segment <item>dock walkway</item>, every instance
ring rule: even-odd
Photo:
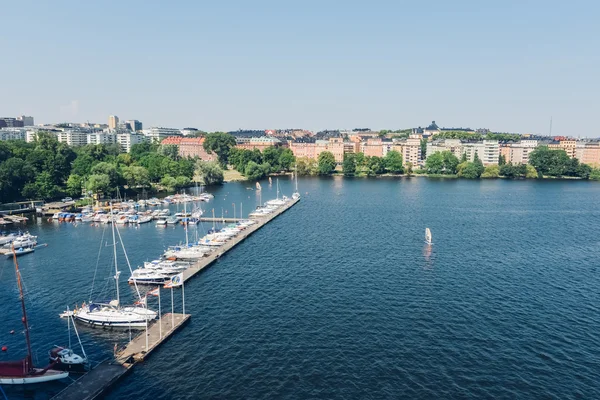
[[[148,347],[146,351],[146,330],[141,331],[136,337],[117,353],[114,361],[104,361],[53,397],[52,400],[92,400],[100,397],[138,362],[143,361],[147,356],[187,322],[191,318],[189,314],[168,313],[163,315],[159,321],[155,321],[150,324],[148,330]]]
[[[190,279],[195,275],[210,265],[215,261],[249,236],[261,228],[269,222],[286,211],[297,203],[300,199],[290,199],[290,201],[282,207],[273,212],[263,217],[253,218],[256,224],[250,226],[228,241],[222,246],[218,247],[206,257],[203,258],[194,263],[187,269],[183,273],[184,282]]]

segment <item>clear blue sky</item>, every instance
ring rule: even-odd
[[[600,1],[484,1],[480,0],[430,1],[169,1],[19,1],[2,2],[0,45],[0,116],[34,115],[37,123],[68,121],[106,122],[110,114],[143,121],[144,126],[195,127],[206,130],[260,129],[301,127],[310,129],[370,127],[377,130],[424,126],[434,119],[442,126],[486,127],[498,131],[547,133],[553,115],[553,133],[600,137],[596,119],[600,106]]]

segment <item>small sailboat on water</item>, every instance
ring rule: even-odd
[[[82,343],[78,333],[77,328],[72,315],[68,315],[68,341],[69,343],[67,348],[56,345],[49,352],[49,361],[54,365],[53,369],[78,373],[85,373],[88,368],[88,360]],[[72,324],[82,352],[83,356],[74,353],[71,346],[71,329],[70,331],[71,324]]]
[[[269,182],[269,186],[272,186],[272,178],[270,177],[268,178]]]
[[[261,186],[259,182],[256,182],[256,190],[261,190]]]
[[[432,243],[432,237],[431,232],[429,228],[426,228],[425,233],[425,243],[428,243],[426,244],[431,245]]]

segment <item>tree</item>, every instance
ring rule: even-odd
[[[178,188],[182,188],[190,186],[191,182],[191,180],[186,176],[178,176],[175,178],[176,182],[176,187]]]
[[[428,174],[439,174],[443,173],[444,169],[444,161],[441,152],[435,152],[427,157],[425,164],[426,169]]]
[[[481,176],[484,171],[483,169],[483,165],[479,166],[479,164],[472,162],[466,162],[460,163],[457,167],[457,173],[459,177],[470,179],[477,179]]]
[[[278,160],[280,168],[284,170],[289,171],[294,163],[296,159],[291,149],[287,148],[286,148],[281,151],[281,152],[279,156],[279,160]]]
[[[538,178],[538,173],[535,168],[531,165],[527,164],[526,167],[526,172],[525,177],[529,179],[533,179]]]
[[[91,174],[96,175],[107,175],[109,178],[109,184],[111,188],[115,188],[118,185],[119,175],[115,165],[110,163],[105,162],[101,162],[94,165],[91,169]]]
[[[150,180],[149,173],[147,169],[141,166],[134,166],[127,167],[122,167],[122,174],[129,188],[142,187],[146,187],[150,185]]]
[[[177,182],[175,178],[169,175],[166,175],[161,179],[160,183],[163,187],[169,191],[174,191],[177,185]]]
[[[428,140],[426,139],[421,139],[420,144],[421,155],[421,159],[425,159],[427,155],[427,144]]]
[[[335,169],[336,163],[334,155],[331,152],[326,151],[319,153],[318,160],[318,173],[321,175],[327,175],[332,173]]]
[[[552,150],[545,146],[540,146],[529,154],[529,162],[537,171],[543,175],[556,176],[561,176],[568,172],[568,166],[571,165],[569,157],[564,150]]]
[[[506,164],[506,159],[504,155],[500,154],[499,156],[498,165],[502,165]]]
[[[384,159],[385,168],[391,173],[397,174],[401,174],[404,170],[403,165],[403,159],[401,154],[397,151],[392,150],[387,153]]]
[[[499,166],[497,165],[488,165],[490,166],[485,167],[484,171],[481,175],[481,178],[498,178],[499,176]]]
[[[30,199],[41,199],[48,200],[56,198],[60,196],[61,192],[60,187],[54,184],[54,179],[52,175],[47,171],[43,171],[37,175],[36,179],[34,183],[28,183],[24,186],[23,191],[24,196]]]
[[[236,145],[235,137],[229,134],[222,132],[214,132],[206,135],[203,146],[206,151],[210,154],[214,152],[215,154],[216,152],[219,162],[224,169],[227,165],[230,150]]]
[[[160,154],[171,159],[172,160],[177,160],[179,157],[179,146],[170,144],[172,145],[166,144],[168,145],[160,145],[158,148],[158,154]]]
[[[449,151],[444,151],[440,154],[442,154],[444,166],[444,173],[449,174],[455,174],[459,161],[457,157]]]
[[[34,179],[35,175],[35,171],[27,162],[22,159],[14,157],[13,156],[0,164],[0,201],[5,202],[19,199],[22,190],[26,183]]]
[[[70,196],[74,197],[79,196],[82,194],[83,182],[83,178],[80,176],[76,174],[71,174],[68,179],[66,185],[66,193]]]
[[[196,164],[196,173],[200,178],[201,182],[205,185],[221,184],[224,179],[224,175],[223,171],[218,162],[212,161],[206,161],[198,160]]]
[[[267,163],[260,164],[260,165],[253,161],[249,161],[245,168],[244,174],[248,180],[256,180],[260,179],[264,177],[268,174],[271,166]]]
[[[462,153],[461,160],[460,158],[460,163],[463,163],[468,161],[467,156],[467,154],[466,153]]]
[[[109,192],[113,187],[110,183],[110,177],[105,174],[93,174],[88,177],[86,185],[86,188],[96,194]]]
[[[474,159],[473,163],[475,168],[475,171],[477,175],[477,178],[479,178],[483,172],[484,172],[485,168],[477,153],[474,154]]]
[[[279,165],[279,159],[281,152],[282,151],[278,148],[273,146],[268,146],[270,147],[266,147],[262,152],[262,155],[263,161],[268,163],[272,166],[273,170],[277,171],[281,169]]]
[[[344,159],[342,165],[342,169],[345,176],[354,176],[356,171],[356,159],[355,154],[351,153],[347,153],[345,154],[344,155]]]
[[[381,174],[385,172],[385,166],[383,158],[375,156],[370,156],[372,157],[368,157],[368,161],[367,162],[369,170],[368,174],[371,175],[377,175]]]

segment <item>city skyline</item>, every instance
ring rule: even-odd
[[[3,63],[5,88],[0,104],[3,115],[34,115],[38,124],[65,121],[106,123],[108,114],[137,119],[147,126],[195,127],[206,131],[297,127],[313,130],[367,127],[374,129],[397,129],[421,126],[434,118],[445,126],[466,126],[508,132],[548,134],[552,116],[554,135],[590,136],[589,118],[600,106],[595,94],[600,86],[593,70],[600,56],[588,50],[598,47],[600,34],[593,18],[599,6],[592,2],[581,2],[583,13],[557,2],[482,4],[469,0],[448,4],[440,2],[430,6],[382,2],[367,5],[350,2],[341,7],[313,2],[284,6],[274,2],[215,4],[181,2],[174,6],[150,5],[141,2],[90,4],[67,2],[52,4],[29,2],[5,5],[7,31],[19,33],[0,40],[9,55],[25,50],[36,62]],[[134,61],[122,62],[133,51],[139,55]]]

